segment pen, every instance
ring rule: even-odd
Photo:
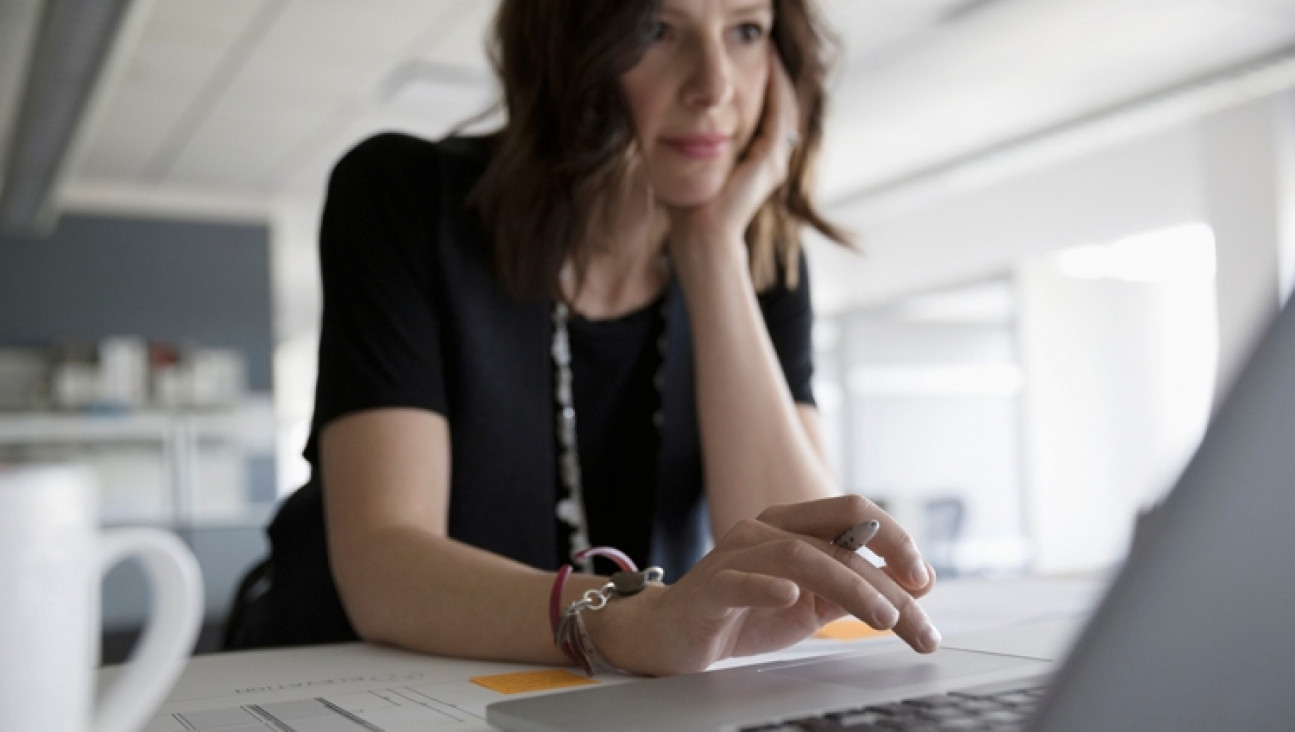
[[[847,549],[851,551],[856,551],[864,546],[876,536],[880,528],[880,522],[876,520],[870,520],[858,524],[845,531],[832,542],[833,544]]]

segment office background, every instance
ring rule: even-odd
[[[1110,565],[1122,555],[1133,517],[1168,485],[1190,453],[1256,333],[1290,290],[1295,66],[1295,0],[827,0],[821,4],[842,42],[819,190],[829,216],[858,234],[862,255],[811,240],[819,395],[834,467],[844,487],[882,501],[919,536],[945,573],[1069,572]],[[208,622],[217,628],[236,575],[264,546],[258,532],[275,501],[305,479],[301,452],[311,405],[319,305],[315,237],[324,177],[341,152],[372,131],[395,128],[434,138],[489,105],[494,91],[481,43],[495,3],[484,0],[113,0],[0,0],[0,164],[0,268],[0,458],[83,460],[101,473],[110,521],[171,525],[195,545],[208,575]],[[76,392],[73,376],[105,364],[105,343],[113,353],[144,350],[148,375],[177,365],[136,400]],[[106,614],[122,630],[141,612],[124,599]],[[129,569],[109,586],[130,588]],[[57,70],[71,56],[85,67]],[[62,366],[65,390],[50,386]]]

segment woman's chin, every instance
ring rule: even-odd
[[[724,188],[722,182],[693,181],[681,182],[675,181],[654,186],[655,196],[658,203],[674,208],[695,208],[703,206],[717,199]]]

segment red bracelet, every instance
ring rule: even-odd
[[[559,569],[550,593],[549,610],[552,631],[556,634],[561,620],[562,611],[561,604],[562,592],[569,577],[573,570],[572,564],[567,563]],[[638,572],[637,566],[634,561],[624,553],[612,547],[598,546],[584,550],[573,555],[574,561],[579,561],[587,557],[605,557],[615,562],[622,571],[629,572]]]

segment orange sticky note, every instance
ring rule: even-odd
[[[514,694],[593,684],[599,683],[592,679],[560,669],[550,669],[537,671],[509,673],[469,678],[472,682],[502,694]]]
[[[854,618],[844,618],[826,624],[815,633],[815,637],[834,640],[849,641],[882,636],[890,634],[889,630],[879,631]]]

